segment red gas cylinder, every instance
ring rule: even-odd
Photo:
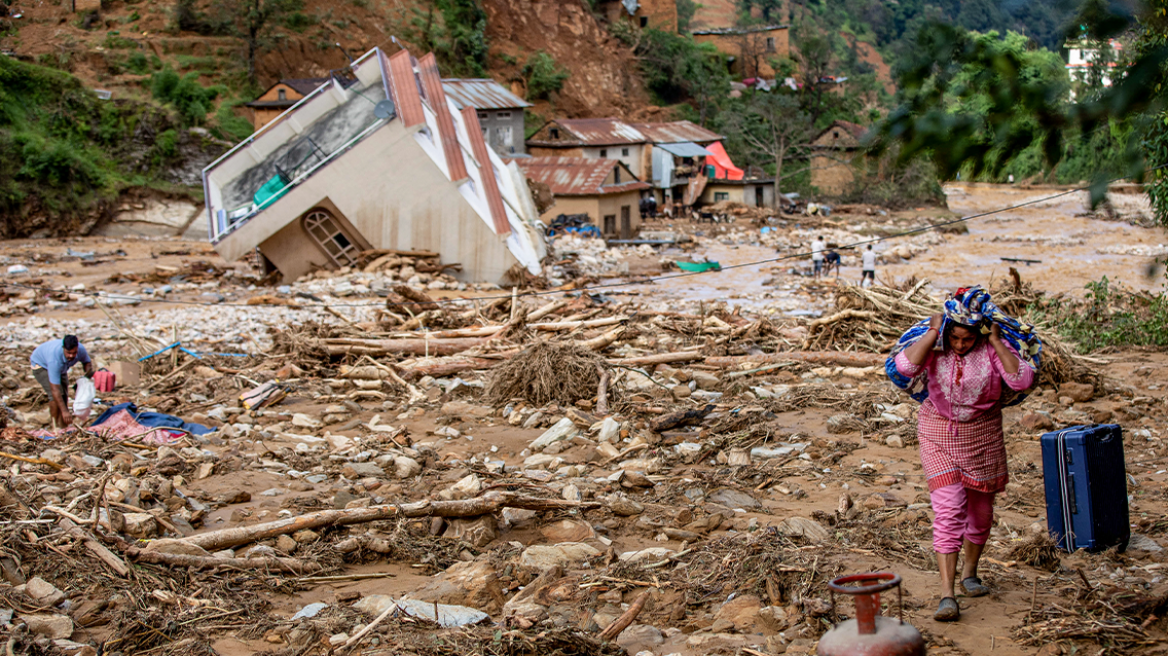
[[[900,595],[901,576],[891,573],[871,573],[845,576],[834,579],[828,584],[832,594],[832,604],[834,610],[836,592],[855,597],[856,617],[839,624],[823,636],[818,643],[817,652],[818,656],[925,656],[926,652],[923,638],[915,628],[903,622],[902,618],[894,619],[880,615],[880,593],[895,587]]]

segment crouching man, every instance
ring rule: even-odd
[[[69,369],[79,362],[83,363],[85,375],[90,378],[94,372],[94,366],[84,346],[80,345],[76,336],[68,335],[62,339],[45,341],[33,351],[30,360],[35,378],[49,396],[49,408],[54,427],[67,427],[72,423],[73,418],[68,405]]]

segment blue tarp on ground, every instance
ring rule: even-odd
[[[92,424],[91,429],[99,426],[119,411],[124,409],[128,411],[138,423],[149,428],[171,428],[183,430],[195,435],[204,435],[216,430],[200,424],[188,423],[179,417],[155,412],[139,412],[133,403],[128,402],[113,406],[101,414]]]

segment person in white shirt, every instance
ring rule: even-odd
[[[822,272],[824,260],[824,253],[826,249],[826,244],[823,237],[819,235],[812,243],[813,278],[819,278]]]
[[[861,286],[868,287],[875,283],[875,262],[876,256],[870,243],[862,254],[862,271]]]

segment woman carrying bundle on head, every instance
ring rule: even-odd
[[[978,563],[992,526],[994,496],[1008,484],[1007,461],[1003,430],[1002,406],[1019,402],[1035,380],[1041,346],[1032,328],[1002,314],[990,301],[990,295],[979,287],[960,289],[945,302],[945,311],[915,325],[902,337],[885,366],[895,385],[908,390],[923,403],[917,416],[920,451],[934,512],[933,539],[941,577],[941,600],[934,619],[938,621],[956,621],[960,615],[955,588],[959,551],[965,552],[960,581],[965,594],[973,598],[990,592],[978,576]]]

